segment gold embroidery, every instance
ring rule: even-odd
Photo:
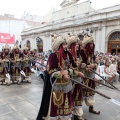
[[[66,95],[65,104],[64,108],[69,108],[69,103],[67,93]]]
[[[64,93],[62,92],[53,92],[53,101],[54,105],[58,107],[62,105],[64,101]]]
[[[78,100],[79,94],[77,90],[76,99],[77,100]]]
[[[57,78],[56,85],[67,85],[70,81],[70,80],[58,79]]]
[[[49,69],[49,74],[51,74],[57,71],[57,69],[51,69],[50,71]]]
[[[60,110],[60,114],[62,115],[63,114],[63,110],[61,108]]]
[[[57,115],[59,115],[59,107],[57,110]]]

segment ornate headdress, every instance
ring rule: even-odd
[[[67,42],[68,49],[72,43],[76,43],[77,42],[79,38],[78,37],[74,35],[70,35],[70,33],[68,33]]]
[[[24,44],[23,49],[24,50],[28,50],[28,46],[27,48],[26,44]]]
[[[4,50],[6,49],[10,50],[11,47],[7,44],[1,48]]]
[[[63,39],[63,37],[59,35],[60,36],[56,36],[52,35],[52,42],[53,40],[52,44],[52,48],[53,52],[57,51],[58,50],[60,45],[65,42],[66,42],[65,39],[64,37]]]
[[[83,40],[82,43],[83,48],[84,47],[89,43],[94,43],[94,38],[91,36],[85,35]]]
[[[16,44],[15,44],[12,50],[16,49],[20,49],[20,47]]]
[[[92,36],[93,31],[88,29],[87,27],[86,31],[83,31],[84,37],[83,41],[82,42],[82,46],[84,47],[89,43],[94,43],[95,40],[94,39]]]

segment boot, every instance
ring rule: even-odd
[[[100,111],[95,111],[93,106],[90,106],[89,108],[89,112],[99,115],[100,113]]]

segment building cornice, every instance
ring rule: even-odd
[[[21,36],[27,36],[25,35],[40,33],[53,31],[65,28],[80,26],[87,25],[87,24],[91,24],[99,22],[108,21],[113,20],[120,19],[120,7],[117,6],[120,6],[120,5],[117,5],[115,9],[110,11],[103,12],[99,12],[103,10],[102,9],[97,11],[84,14],[82,14],[75,16],[64,19],[59,20],[50,22],[50,23],[40,26],[30,28],[23,30]]]

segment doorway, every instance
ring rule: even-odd
[[[115,54],[116,54],[120,53],[120,31],[115,31],[117,32],[113,32],[109,37],[108,44],[108,53]]]
[[[115,54],[116,54],[120,53],[120,41],[109,41],[108,44],[108,53]]]

